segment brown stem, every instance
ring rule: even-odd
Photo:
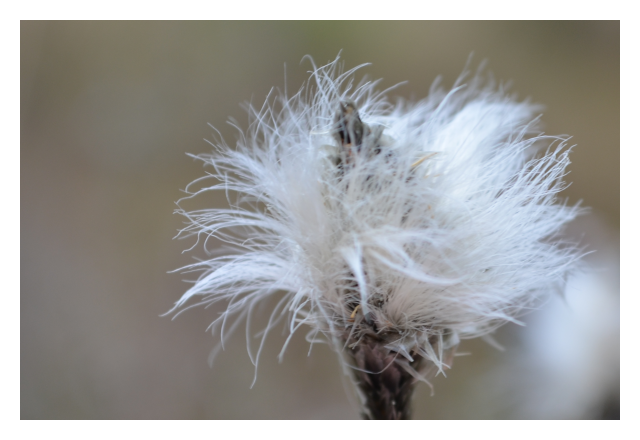
[[[356,381],[365,398],[365,410],[362,417],[366,419],[392,420],[409,419],[411,414],[411,401],[416,383],[416,379],[394,360],[399,355],[387,349],[378,341],[365,337],[353,348],[352,353],[356,369],[353,370]],[[419,370],[419,365],[423,362],[422,358],[418,358],[410,365]]]

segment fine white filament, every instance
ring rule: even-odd
[[[225,334],[250,317],[257,303],[271,296],[280,297],[262,337],[284,317],[291,333],[303,325],[311,326],[310,340],[321,334],[327,337],[337,351],[343,350],[348,334],[361,323],[397,336],[387,346],[406,366],[416,352],[441,369],[446,366],[442,351],[455,346],[462,339],[483,336],[508,321],[513,321],[542,294],[559,288],[578,258],[578,250],[557,238],[562,227],[579,213],[579,208],[557,201],[569,161],[566,139],[541,135],[537,124],[539,108],[527,102],[518,102],[502,89],[476,76],[465,83],[462,77],[448,93],[435,84],[426,100],[390,104],[384,92],[376,92],[377,82],[354,81],[355,69],[343,72],[338,60],[313,70],[309,80],[294,97],[273,91],[260,109],[249,107],[250,124],[233,149],[220,140],[211,155],[197,156],[213,170],[187,187],[188,199],[210,191],[225,191],[230,207],[222,209],[176,210],[189,221],[180,235],[195,235],[201,243],[213,236],[229,245],[215,257],[182,268],[202,274],[176,304],[174,311],[192,305],[225,302],[226,308],[211,325]],[[379,151],[356,153],[349,167],[336,167],[341,147],[335,136],[335,118],[340,102],[354,102],[362,122],[379,133]],[[262,345],[257,354],[249,353],[255,365]]]

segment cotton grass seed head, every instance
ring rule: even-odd
[[[355,81],[356,69],[343,71],[338,60],[313,70],[308,81],[294,96],[272,91],[261,108],[249,107],[250,124],[232,149],[220,139],[213,154],[197,156],[210,168],[209,174],[187,188],[189,199],[210,191],[224,191],[231,206],[225,209],[178,210],[188,221],[181,235],[195,235],[201,243],[214,236],[228,245],[222,253],[184,268],[202,274],[177,303],[174,310],[193,304],[226,303],[226,310],[216,317],[211,327],[225,333],[251,316],[255,304],[272,296],[280,298],[262,335],[284,318],[291,334],[304,325],[310,329],[310,341],[323,335],[356,371],[377,375],[392,364],[400,376],[408,374],[412,382],[448,367],[459,340],[483,336],[529,309],[541,295],[559,288],[578,257],[576,249],[557,240],[561,228],[576,216],[579,209],[558,201],[569,159],[564,138],[541,135],[538,122],[539,107],[519,101],[480,76],[459,80],[450,92],[434,85],[426,99],[416,102],[388,102],[387,93],[377,91],[378,81]],[[369,379],[355,375],[359,383]]]

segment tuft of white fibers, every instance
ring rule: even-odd
[[[541,135],[538,126],[538,106],[517,100],[479,75],[465,83],[462,77],[448,93],[435,84],[426,99],[413,103],[400,101],[391,105],[384,92],[375,91],[378,81],[354,81],[355,69],[343,71],[338,60],[313,70],[309,80],[294,96],[272,91],[261,109],[249,106],[250,126],[232,149],[220,139],[213,154],[196,156],[213,170],[187,187],[188,199],[212,191],[224,191],[231,206],[223,209],[177,210],[189,222],[179,235],[194,235],[204,242],[213,237],[228,244],[218,255],[182,268],[188,271],[202,271],[200,277],[176,304],[174,311],[185,307],[196,297],[198,304],[226,303],[226,308],[211,325],[224,333],[250,317],[257,303],[275,295],[280,298],[262,337],[281,319],[286,319],[291,334],[303,325],[311,326],[309,341],[324,334],[336,351],[348,354],[373,340],[386,357],[417,379],[426,379],[428,370],[440,371],[448,367],[453,350],[460,340],[484,336],[532,307],[541,294],[560,289],[579,257],[579,249],[558,239],[562,227],[579,213],[579,208],[558,200],[569,159],[565,138]],[[358,368],[358,361],[346,363]]]

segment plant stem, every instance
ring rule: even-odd
[[[355,367],[353,371],[356,382],[363,394],[365,400],[364,404],[365,408],[362,415],[364,419],[392,420],[409,419],[411,415],[411,399],[416,386],[416,379],[395,361],[398,354],[386,349],[381,342],[366,335],[351,351]],[[419,357],[410,364],[417,369],[423,360]]]

